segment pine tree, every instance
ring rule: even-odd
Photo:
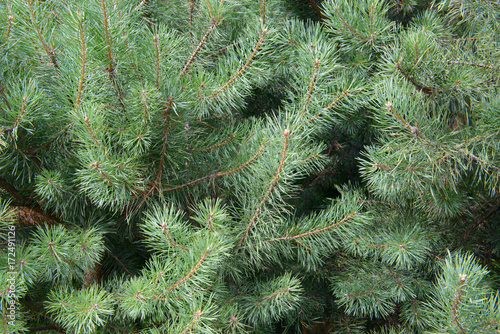
[[[499,73],[500,5],[493,1],[465,0],[456,1],[312,0],[306,1],[264,0],[78,1],[4,0],[0,1],[0,196],[2,333],[33,332],[76,333],[498,333],[500,326],[498,283],[499,232],[500,124]]]

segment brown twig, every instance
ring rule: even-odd
[[[288,287],[284,289],[276,292],[268,296],[266,296],[260,299],[259,300],[256,304],[258,306],[263,302],[269,300],[274,299],[280,295],[286,293],[290,291],[291,289],[292,288]]]
[[[119,258],[108,250],[107,251],[108,255],[109,255],[115,259],[120,265],[128,274],[132,275],[132,274]]]
[[[256,45],[253,50],[250,56],[247,60],[246,62],[235,75],[228,80],[223,86],[216,91],[210,95],[209,94],[208,98],[214,98],[224,90],[236,80],[245,70],[250,64],[255,56],[256,56],[258,50],[267,32],[267,29],[263,29],[263,30],[258,40]]]
[[[105,0],[100,0],[103,19],[105,37],[107,45],[108,68],[108,72],[111,76],[112,71],[113,73],[114,62],[112,53],[111,38],[108,26],[108,21],[105,3]]]
[[[204,44],[206,40],[209,36],[217,24],[217,22],[213,22],[209,27],[199,43],[195,49],[190,56],[185,65],[181,71],[181,75],[185,73]]]
[[[12,126],[11,127],[2,129],[2,132],[11,132],[19,123],[26,109],[27,103],[27,98],[25,95],[22,99],[22,103],[21,110],[16,120]]]
[[[323,13],[321,9],[316,0],[308,0],[309,3],[320,19],[322,19],[322,20],[326,18]]]
[[[405,79],[415,86],[417,89],[421,91],[427,95],[431,96],[435,93],[441,91],[435,88],[428,87],[418,83],[409,76],[401,67],[401,61],[397,61],[394,65],[396,69],[398,69],[401,74],[405,77]]]
[[[232,140],[237,136],[233,135],[231,137],[227,139],[220,143],[213,145],[212,146],[200,149],[191,151],[192,153],[205,152],[209,151],[216,148],[220,147],[232,141]]]
[[[320,63],[320,59],[316,59],[314,63],[313,74],[311,78],[308,90],[305,101],[304,102],[299,116],[302,116],[305,112],[307,109],[307,105],[308,107],[313,92],[317,77]]]
[[[186,334],[192,330],[195,325],[199,320],[202,314],[201,310],[197,310],[199,311],[196,311],[194,317],[192,321],[180,334]]]
[[[242,236],[237,245],[238,247],[241,246],[260,213],[268,199],[272,191],[277,184],[283,167],[287,152],[288,148],[289,137],[290,131],[286,128],[283,133],[284,139],[283,145],[283,149],[281,153],[281,159],[280,159],[276,173],[273,176],[272,181],[259,205],[255,211],[248,224]]]
[[[5,190],[14,198],[21,203],[25,203],[29,200],[28,199],[21,195],[19,191],[5,179],[4,178],[0,176],[0,188],[4,189]]]
[[[160,68],[160,57],[158,43],[158,39],[159,39],[158,35],[155,35],[153,38],[154,45],[155,49],[155,58],[156,70],[156,74],[155,85],[158,90],[159,88]]]
[[[349,220],[357,214],[356,210],[350,214],[339,221],[327,226],[311,231],[306,232],[293,236],[288,236],[277,238],[265,240],[264,242],[271,242],[287,240],[293,240],[308,236],[319,233],[323,232],[339,225]]]
[[[475,63],[463,61],[455,60],[450,60],[448,61],[441,61],[444,63],[450,64],[465,65],[477,67],[479,67],[491,69],[495,69],[493,66],[484,64],[482,63]]]
[[[55,69],[58,69],[58,65],[55,56],[50,48],[42,36],[39,28],[38,27],[36,19],[34,15],[34,12],[32,8],[32,2],[31,0],[27,0],[28,9],[30,16],[31,21],[39,39],[45,52]]]
[[[262,25],[265,25],[266,9],[266,7],[265,0],[260,0],[260,13],[262,21]]]
[[[392,102],[388,101],[385,105],[389,111],[393,113],[403,124],[411,133],[422,139],[428,139],[422,134],[421,134],[417,127],[418,126],[411,126],[394,108]]]
[[[174,284],[168,288],[168,291],[171,291],[180,285],[184,282],[191,276],[192,276],[201,265],[205,259],[211,249],[207,248],[204,251],[204,252],[199,260],[192,268],[187,274]]]
[[[6,34],[5,39],[7,40],[9,36],[12,23],[12,17],[10,14],[8,17],[8,25]]]
[[[89,119],[85,114],[84,117],[84,121],[86,128],[87,126],[87,131],[88,131],[94,143],[103,153],[109,160],[110,158],[106,151],[104,147],[100,144],[95,135]]]
[[[193,185],[207,179],[213,178],[221,176],[225,176],[236,172],[249,165],[252,161],[256,159],[257,157],[261,152],[267,143],[267,140],[265,140],[257,152],[247,161],[241,165],[233,169],[226,171],[220,172],[216,172],[188,182],[181,185],[175,186],[171,188],[162,191],[167,192],[180,189],[189,186]]]
[[[458,288],[458,292],[456,297],[452,305],[451,310],[453,317],[453,319],[455,323],[462,333],[466,333],[466,332],[461,323],[458,314],[458,308],[461,301],[462,296],[463,292],[463,287],[467,278],[467,275],[461,273],[460,278],[460,284]]]
[[[82,89],[85,76],[86,58],[86,52],[84,36],[83,19],[80,19],[78,24],[80,45],[81,49],[81,55],[82,59],[81,64],[81,68],[79,81],[75,105],[74,108],[76,109],[78,108],[81,97]],[[78,10],[80,16],[80,7]]]

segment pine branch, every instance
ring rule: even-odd
[[[262,21],[262,25],[265,25],[266,11],[266,5],[265,0],[260,0],[260,14]]]
[[[262,297],[261,300],[260,298],[256,304],[258,306],[259,306],[264,302],[268,300],[274,299],[278,297],[280,295],[285,293],[290,292],[291,288],[289,287],[286,288],[280,291],[278,291],[268,296]]]
[[[368,244],[365,246],[372,248],[387,248],[391,247],[391,245],[375,244]]]
[[[122,92],[116,81],[115,71],[114,64],[115,62],[113,57],[112,40],[111,32],[110,32],[108,24],[108,16],[107,14],[105,0],[100,0],[101,4],[101,8],[103,20],[103,26],[106,43],[108,66],[107,65],[108,78],[113,88],[119,104],[122,111],[126,112],[125,104],[122,96]]]
[[[376,286],[373,286],[372,288],[362,292],[358,293],[346,293],[345,296],[349,298],[356,298],[364,296],[374,292],[374,289],[372,289]]]
[[[464,61],[454,60],[450,60],[448,61],[441,61],[444,63],[451,64],[464,65],[478,67],[490,69],[495,69],[495,67],[481,63],[476,63]]]
[[[39,40],[40,41],[45,52],[55,69],[58,69],[58,65],[55,56],[50,48],[45,41],[42,36],[35,17],[34,12],[32,8],[32,0],[27,0],[28,9],[32,23]]]
[[[237,45],[241,44],[241,41],[237,41],[231,44],[221,48],[206,56],[206,58],[209,58],[214,56],[224,51],[228,50],[228,49]]]
[[[197,0],[189,0],[190,4],[189,21],[190,26],[191,26],[193,17],[194,8],[196,1]]]
[[[5,40],[9,40],[8,39],[10,33],[10,31],[12,24],[12,19],[13,19],[11,15],[9,15],[7,19],[8,19],[8,25],[6,31],[7,29],[6,33]]]
[[[398,167],[399,166],[394,166],[376,163],[375,162],[372,166],[372,168],[379,170],[392,171],[397,169]],[[429,166],[431,164],[426,165],[421,167],[406,166],[404,167],[406,171],[407,170],[414,171],[423,170]]]
[[[46,325],[42,326],[30,327],[28,328],[28,332],[35,332],[51,330],[55,330],[59,333],[64,333],[62,330],[62,328],[55,324],[51,325]]]
[[[308,0],[309,3],[320,19],[325,20],[323,19],[327,19],[326,18],[323,13],[320,7],[317,2],[317,0]]]
[[[339,7],[335,6],[334,9],[335,10],[337,15],[347,29],[350,31],[362,41],[365,42],[370,40],[374,37],[373,35],[369,38],[363,36],[345,21],[343,16],[341,12],[340,11]]]
[[[170,291],[174,290],[176,288],[183,283],[192,276],[201,265],[204,261],[207,255],[209,254],[210,250],[209,248],[206,248],[203,254],[199,260],[192,268],[187,274],[174,284],[170,286],[167,290]]]
[[[23,157],[31,161],[40,169],[41,169],[41,161],[37,157],[33,155],[29,155],[19,149],[17,144],[11,132],[8,133],[10,134],[8,134],[12,141],[14,151]]]
[[[440,90],[422,85],[418,83],[409,76],[401,67],[401,61],[399,61],[394,64],[395,68],[399,70],[399,72],[403,75],[405,79],[415,86],[417,89],[421,91],[427,95],[431,96],[440,91]]]
[[[36,148],[33,148],[29,150],[24,152],[25,155],[29,157],[33,157],[40,151],[51,145],[54,142],[69,130],[71,124],[58,134],[52,138],[47,142]]]
[[[392,103],[389,100],[385,105],[389,111],[395,115],[404,125],[411,133],[422,139],[428,139],[423,135],[421,134],[417,127],[418,126],[413,126],[409,125],[406,121],[398,112],[394,110]]]
[[[345,96],[349,93],[353,93],[361,91],[359,89],[354,91],[349,91],[351,90],[347,89],[343,91],[335,100],[330,103],[327,107],[323,108],[323,111],[326,111],[330,109],[335,105]],[[316,114],[315,116],[312,117],[316,117]]]
[[[109,156],[104,147],[100,144],[95,135],[91,125],[88,117],[86,116],[88,115],[84,115],[84,122],[88,132],[89,132],[91,138],[94,143],[103,153],[109,160],[111,160],[110,156]]]
[[[252,161],[256,159],[257,157],[261,152],[267,143],[267,139],[266,141],[265,139],[263,143],[257,152],[247,161],[241,165],[233,169],[227,171],[221,172],[216,172],[188,182],[181,185],[175,186],[171,188],[162,191],[164,192],[168,192],[180,189],[189,186],[193,185],[207,179],[213,178],[221,176],[225,176],[236,172],[244,168],[249,165]]]
[[[316,59],[314,65],[313,73],[312,77],[310,81],[309,88],[307,93],[306,98],[302,106],[301,113],[300,111],[299,117],[303,115],[307,109],[308,104],[309,104],[317,77],[318,72],[320,63],[320,59]]]
[[[209,94],[208,98],[214,98],[228,87],[235,80],[241,75],[250,64],[255,56],[256,56],[258,50],[267,32],[267,29],[263,29],[263,30],[258,40],[256,45],[253,50],[250,56],[247,60],[246,62],[235,75],[228,80],[223,86],[216,91],[210,95]]]
[[[146,128],[148,123],[147,122],[148,118],[148,114],[147,99],[146,90],[142,90],[141,93],[141,101],[143,108],[143,112],[144,128]]]
[[[10,133],[19,123],[21,119],[24,114],[27,104],[27,98],[25,95],[22,99],[22,103],[21,110],[16,120],[12,126],[8,128],[4,128],[3,127],[2,132],[6,132]]]
[[[173,101],[173,97],[169,97],[164,107],[164,111],[162,113],[165,117],[164,129],[163,134],[162,143],[162,147],[160,155],[160,159],[157,170],[156,174],[151,183],[151,187],[146,196],[149,196],[154,187],[159,183],[158,189],[162,188],[161,187],[161,177],[163,169],[164,161],[166,154],[166,150],[168,142],[168,133],[170,121],[171,108]]]
[[[20,192],[4,178],[0,176],[0,188],[1,188],[5,190],[14,198],[21,203],[27,203],[29,200],[20,194]]]
[[[90,166],[95,168],[100,175],[107,181],[109,185],[113,185],[113,181],[112,180],[102,169],[99,162],[98,161],[94,161],[94,162],[90,164]]]
[[[134,11],[137,10],[147,2],[147,0],[142,0],[134,9]]]
[[[81,68],[77,94],[74,108],[76,109],[78,108],[81,97],[84,79],[85,78],[86,56],[86,51],[84,35],[83,19],[80,19],[78,23],[79,38],[80,42],[81,54],[82,61],[81,59]],[[78,10],[78,16],[81,16],[80,9],[79,7]]]
[[[293,236],[288,236],[270,239],[263,241],[266,242],[272,242],[286,240],[294,240],[308,236],[316,234],[321,233],[335,227],[344,223],[349,220],[357,214],[356,210],[344,218],[339,221],[325,227],[324,227],[314,230],[306,232]]]
[[[193,153],[206,152],[222,146],[232,141],[237,136],[233,135],[232,136],[225,140],[217,144],[204,148],[191,151],[191,153]]]
[[[209,26],[209,27],[199,43],[193,52],[190,56],[185,65],[181,71],[181,75],[185,73],[204,44],[206,40],[210,35],[211,33],[218,23],[219,22],[212,22]],[[194,2],[192,2],[192,5],[194,5]]]
[[[105,251],[109,254],[107,255],[109,255],[115,259],[118,263],[128,274],[132,276],[133,275],[125,265],[116,255],[112,253],[108,250]]]
[[[45,212],[41,206],[37,203],[31,203],[31,198],[25,198],[25,201],[21,203],[12,203],[11,206],[16,208],[17,219],[16,217],[17,223],[26,223],[32,225],[55,224],[53,223],[62,224],[61,220],[57,217],[49,213]]]
[[[155,58],[156,70],[156,74],[155,85],[158,90],[159,88],[160,68],[160,57],[158,43],[158,35],[156,35],[153,37],[155,52]]]
[[[496,170],[500,170],[500,167],[497,166],[489,163],[470,152],[466,149],[462,149],[458,150],[461,152],[465,155],[471,158],[476,161]]]
[[[272,182],[269,187],[259,205],[248,223],[243,235],[239,241],[236,247],[240,247],[244,241],[257,218],[268,199],[272,191],[277,184],[280,176],[281,171],[283,167],[287,152],[288,147],[288,143],[290,131],[286,128],[283,133],[284,139],[283,148],[277,170],[272,179]]]
[[[451,310],[452,315],[455,323],[462,333],[465,334],[466,332],[463,327],[457,312],[459,305],[461,301],[463,291],[463,287],[465,283],[467,276],[468,275],[463,274],[461,275],[460,276],[460,285],[458,288],[458,292],[456,297],[452,305]]]
[[[108,26],[108,21],[105,3],[105,0],[100,0],[101,4],[101,8],[103,19],[103,24],[104,32],[106,43],[108,63],[108,67],[107,70],[110,76],[111,76],[114,70],[114,63],[112,49],[110,32]]]
[[[169,243],[173,248],[179,248],[185,251],[189,251],[189,249],[181,245],[174,240],[170,235],[167,230],[166,222],[163,222],[161,226],[162,233],[165,237]]]
[[[202,312],[203,311],[200,310],[196,311],[194,317],[192,321],[180,334],[186,334],[192,330],[195,325],[199,320],[202,314]]]

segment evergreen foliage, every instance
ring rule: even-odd
[[[498,333],[500,327],[498,285],[500,246],[500,118],[499,79],[500,5],[497,1],[287,0],[228,0],[112,1],[0,0],[0,264],[1,332],[115,333]]]

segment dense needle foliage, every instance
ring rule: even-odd
[[[500,244],[500,99],[498,94],[500,67],[500,5],[497,1],[405,0],[177,0],[161,1],[87,0],[0,0],[0,228],[1,232],[0,291],[2,311],[1,332],[116,333],[498,333],[500,326],[498,287]]]

